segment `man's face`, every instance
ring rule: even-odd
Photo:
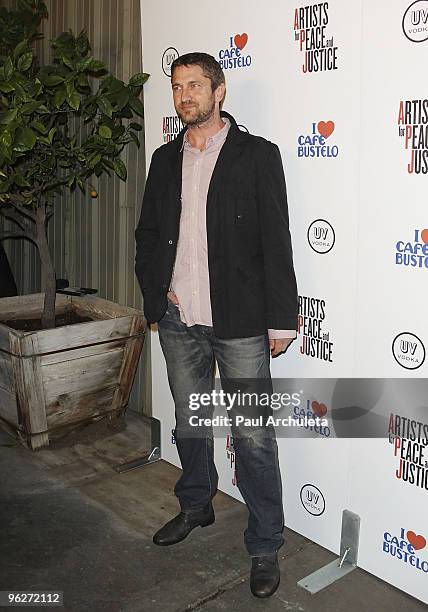
[[[219,103],[224,94],[224,85],[221,85],[213,92],[211,88],[211,83],[210,79],[204,76],[202,68],[197,65],[191,65],[187,66],[179,66],[174,69],[172,80],[172,87],[174,103],[177,114],[184,124],[191,126],[201,125],[207,121],[213,116],[217,103]]]

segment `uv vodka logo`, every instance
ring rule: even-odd
[[[310,224],[307,233],[307,238],[310,246],[316,253],[325,254],[331,251],[335,242],[335,233],[331,224],[327,221],[323,219],[317,219]]]
[[[411,370],[418,369],[424,363],[426,354],[425,348],[423,342],[415,334],[408,332],[402,332],[395,337],[392,344],[392,350],[394,358],[401,367]]]
[[[325,510],[325,499],[321,491],[315,486],[311,484],[305,484],[300,491],[300,499],[303,506],[308,513],[314,516],[319,516],[323,514]]]
[[[408,40],[418,43],[428,41],[428,0],[415,0],[407,9],[403,17],[402,24],[403,31]]]
[[[173,47],[169,47],[163,52],[162,59],[162,69],[164,73],[167,77],[171,77],[171,66],[174,60],[179,57],[179,52]]]

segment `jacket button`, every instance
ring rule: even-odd
[[[170,240],[168,241],[169,245],[172,245],[174,243],[172,242],[174,241]]]
[[[164,289],[166,289],[167,288],[167,284],[163,284],[162,287]]]

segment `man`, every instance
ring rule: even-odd
[[[271,389],[269,359],[285,350],[297,333],[297,291],[293,266],[285,181],[278,147],[262,138],[242,132],[232,116],[220,110],[225,93],[225,79],[221,67],[213,57],[204,53],[190,53],[177,58],[170,69],[175,110],[186,126],[175,140],[154,151],[146,185],[141,215],[136,232],[136,272],[144,298],[145,315],[149,323],[158,322],[159,336],[167,367],[169,383],[175,403],[175,437],[183,471],[174,489],[182,511],[156,533],[153,539],[157,545],[172,545],[182,540],[197,526],[207,526],[215,522],[211,500],[216,493],[218,478],[213,458],[213,436],[211,427],[200,427],[197,433],[189,425],[189,394],[212,389],[215,361],[218,365],[223,387],[235,380],[264,382]],[[268,597],[277,589],[280,577],[276,550],[284,543],[281,481],[274,429],[264,425],[246,430],[232,425],[235,452],[237,484],[249,510],[249,521],[244,536],[246,548],[252,559],[250,589],[256,597]],[[200,409],[199,416],[211,416],[212,406]]]

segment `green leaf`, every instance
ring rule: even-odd
[[[109,139],[111,138],[112,134],[112,130],[106,125],[100,125],[98,131],[99,135],[104,138]]]
[[[89,71],[94,72],[100,72],[100,71],[105,69],[106,67],[104,63],[104,62],[97,60],[93,59],[89,67],[88,68]]]
[[[17,151],[24,151],[31,150],[34,146],[36,142],[36,136],[32,129],[27,126],[18,129],[15,134],[15,141],[13,149]]]
[[[72,70],[76,69],[71,59],[65,56],[62,56],[61,58],[64,64]]]
[[[87,76],[83,73],[81,73],[78,78],[78,80],[77,82],[79,87],[85,88],[89,88],[90,87],[89,82]]]
[[[48,138],[51,144],[52,143],[54,136],[57,130],[56,128],[53,128],[49,131]]]
[[[29,52],[22,55],[19,59],[17,63],[17,69],[22,72],[28,70],[31,65],[33,61],[33,54],[30,50]]]
[[[7,82],[11,77],[14,71],[14,68],[13,63],[10,57],[7,57],[7,58],[4,64],[4,77]]]
[[[114,170],[117,176],[124,181],[126,180],[127,176],[127,170],[124,163],[120,158],[116,158],[113,162],[114,168]]]
[[[141,124],[133,122],[132,121],[129,125],[131,129],[138,131],[140,131],[144,128],[143,127]]]
[[[140,99],[135,97],[131,96],[129,100],[129,104],[133,111],[137,114],[142,117],[144,117],[144,106]]]
[[[29,114],[40,107],[43,104],[39,101],[33,101],[23,104],[20,110],[21,114]]]
[[[67,97],[67,101],[71,108],[75,109],[73,110],[78,110],[78,109],[80,105],[80,97],[79,95],[75,90],[71,95]]]
[[[16,117],[18,112],[17,109],[12,109],[14,110],[4,112],[0,112],[0,124],[7,125],[11,123]]]
[[[5,158],[10,160],[12,153],[12,136],[8,130],[4,130],[0,134],[0,152]]]
[[[61,107],[65,100],[67,95],[65,87],[64,86],[60,88],[55,92],[54,101],[55,106],[59,109]]]
[[[40,133],[45,134],[48,132],[48,128],[38,121],[34,121],[29,125],[32,127]]]
[[[140,142],[138,137],[134,132],[130,132],[129,135],[135,143],[139,149],[140,146]]]
[[[102,97],[97,98],[96,103],[101,112],[111,118],[113,113],[113,109],[111,104],[109,100],[104,96],[100,96]]]
[[[24,51],[28,49],[28,45],[26,40],[23,40],[17,44],[13,52],[14,59],[16,59],[20,57]]]
[[[101,154],[96,154],[95,156],[91,157],[88,161],[88,166],[92,168],[96,166],[101,159]]]
[[[124,87],[124,88],[117,93],[115,97],[115,100],[118,111],[125,107],[129,100],[129,94],[130,96],[128,89]]]
[[[43,81],[46,86],[49,87],[53,87],[64,81],[64,78],[58,75],[49,75],[45,77]]]
[[[11,83],[7,82],[0,82],[0,91],[4,93],[8,93],[12,91],[14,91],[15,88]]]
[[[146,82],[150,75],[146,73],[137,73],[131,77],[130,82],[129,80],[129,85],[134,86],[142,86]]]
[[[31,185],[30,184],[22,175],[17,173],[13,178],[14,181],[17,186],[24,187],[28,187]]]

